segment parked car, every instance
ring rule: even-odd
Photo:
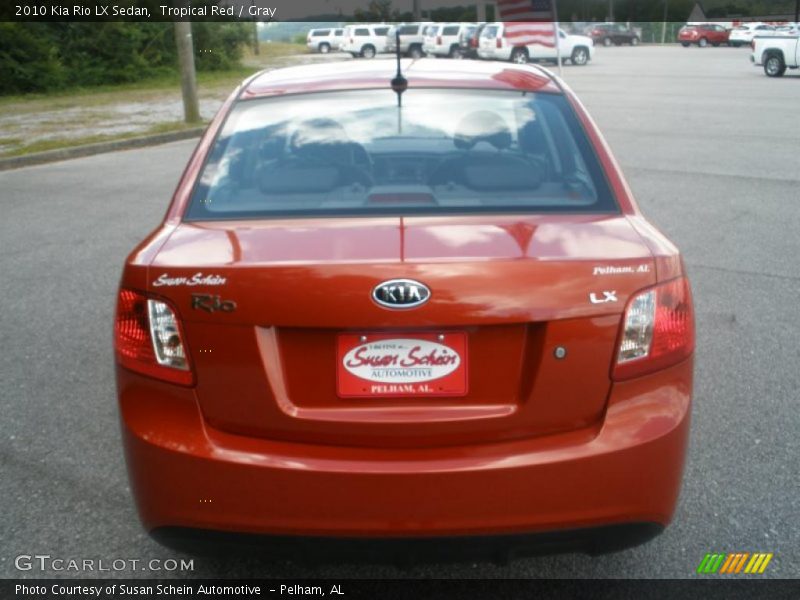
[[[387,37],[393,27],[384,24],[380,25],[359,24],[345,27],[341,50],[349,53],[354,57],[374,58],[377,54],[386,52]]]
[[[437,36],[442,26],[441,24],[431,24],[424,29],[423,42],[423,50],[426,55],[431,55],[435,47]]]
[[[790,23],[785,25],[777,26],[774,31],[774,35],[789,36],[795,36],[800,35],[800,24],[796,23]]]
[[[468,25],[463,31],[459,39],[460,52],[463,57],[473,59],[478,58],[478,51],[480,36],[487,23],[477,23]]]
[[[800,66],[800,36],[775,35],[766,37],[755,37],[751,43],[752,51],[750,58],[752,63],[757,66],[762,66],[766,75],[770,77],[778,77],[783,76],[787,68],[796,69]]]
[[[327,54],[331,51],[338,51],[341,46],[343,38],[343,29],[332,28],[330,29],[311,29],[307,35],[307,47],[313,52],[318,52],[323,54]]]
[[[590,26],[585,34],[595,42],[606,46],[628,44],[634,46],[640,43],[639,35],[632,29],[621,23],[600,23]]]
[[[543,60],[554,60],[558,57],[556,47],[539,43],[520,44],[513,41],[514,36],[509,36],[509,27],[514,27],[525,24],[492,23],[486,26],[481,33],[478,52],[479,58],[497,60],[509,60],[513,62],[523,64],[530,61]],[[569,60],[576,65],[586,65],[592,58],[594,54],[594,43],[592,39],[586,36],[569,35],[559,28],[559,47],[563,61]],[[549,31],[546,36],[550,36]]]
[[[756,35],[771,35],[775,28],[773,26],[762,23],[746,23],[738,26],[731,30],[729,36],[729,42],[731,46],[738,47],[750,44]]]
[[[115,331],[117,395],[130,484],[144,527],[159,541],[252,534],[271,535],[270,545],[305,535],[300,552],[343,537],[351,549],[380,537],[403,541],[395,548],[406,557],[414,537],[450,550],[472,542],[477,553],[576,549],[596,553],[642,543],[663,531],[675,512],[689,440],[694,346],[693,304],[681,257],[675,246],[643,217],[600,132],[572,91],[546,70],[535,66],[459,61],[401,61],[413,78],[400,107],[389,87],[396,65],[388,60],[291,67],[258,73],[229,97],[202,137],[179,183],[163,222],[127,257],[118,291]]]
[[[416,59],[426,55],[423,49],[425,29],[432,23],[407,23],[397,25],[400,36],[400,48],[401,54]],[[386,43],[386,52],[395,52],[396,42],[395,29],[389,31]]]
[[[427,29],[424,42],[424,49],[427,54],[440,57],[461,58],[460,47],[460,36],[468,30],[472,25],[463,23],[446,23]]]
[[[682,46],[687,47],[692,44],[696,44],[700,47],[705,47],[710,44],[716,47],[722,44],[728,44],[730,31],[721,25],[710,23],[702,24],[688,24],[681,28],[678,33],[678,40]]]

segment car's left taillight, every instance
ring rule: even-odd
[[[177,313],[171,305],[162,298],[150,297],[141,292],[128,289],[121,289],[118,296],[115,325],[115,349],[117,360],[121,366],[144,375],[183,385],[192,385],[194,381],[181,324]]]
[[[613,379],[622,380],[644,375],[671,366],[687,358],[693,353],[695,344],[694,314],[690,287],[687,277],[680,277],[636,293],[628,301],[621,325],[616,360],[612,372]]]

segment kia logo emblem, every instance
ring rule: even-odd
[[[381,283],[374,288],[372,294],[373,300],[380,305],[392,309],[404,309],[417,307],[427,302],[430,297],[430,291],[428,287],[421,283],[413,280],[405,279],[396,279],[387,281]]]

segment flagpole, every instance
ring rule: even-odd
[[[557,9],[557,0],[552,0],[553,14],[554,19],[553,23],[554,31],[554,36],[556,49],[558,72],[559,77],[563,77],[562,61],[560,45],[559,30],[558,16]]]

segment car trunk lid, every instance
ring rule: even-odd
[[[184,323],[189,351],[197,376],[197,397],[206,421],[213,427],[247,435],[316,443],[376,446],[432,446],[507,439],[579,429],[597,423],[604,410],[620,318],[628,296],[656,281],[651,254],[624,216],[554,215],[533,217],[391,217],[352,219],[243,221],[180,224],[150,266],[151,291],[172,299]],[[393,393],[371,393],[374,381],[365,381],[366,395],[349,394],[340,381],[349,377],[342,363],[346,353],[364,343],[419,339],[424,350],[457,349],[463,383],[422,396],[394,388]],[[430,288],[430,300],[414,309],[394,310],[378,305],[371,294],[376,285],[391,279],[415,280]]]

